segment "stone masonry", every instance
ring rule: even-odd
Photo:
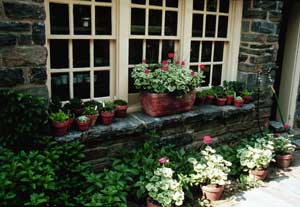
[[[6,88],[10,88],[31,93],[31,94],[48,97],[48,93],[46,85],[45,85],[47,77],[46,69],[47,51],[45,47],[45,17],[44,0],[0,0],[0,89]]]

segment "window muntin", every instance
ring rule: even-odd
[[[206,82],[201,86],[205,86],[209,87],[221,84],[223,79],[222,74],[226,66],[225,63],[226,51],[228,48],[229,39],[228,38],[228,28],[230,1],[228,0],[193,0],[193,14],[191,47],[190,58],[190,65],[193,70],[197,71],[199,70],[198,65],[203,64],[205,65],[204,74],[206,76],[205,80]]]
[[[49,33],[47,36],[47,46],[49,50],[48,78],[50,97],[58,96],[64,101],[74,97],[85,99],[114,97],[115,93],[114,88],[115,68],[115,41],[116,37],[115,32],[116,19],[115,12],[115,2],[111,0],[92,0],[88,1],[72,0],[48,0],[46,8],[49,15]]]

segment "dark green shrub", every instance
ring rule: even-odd
[[[0,91],[0,107],[1,111],[0,116],[0,145],[16,149],[25,149],[31,148],[36,144],[41,135],[45,132],[46,126],[48,120],[47,103],[44,98],[36,97],[15,92],[9,91]]]

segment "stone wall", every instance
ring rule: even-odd
[[[41,96],[48,97],[47,88],[45,84],[47,78],[46,67],[47,51],[45,47],[45,19],[44,0],[0,0],[0,89],[7,88],[11,88],[22,91],[25,90],[30,93]]]

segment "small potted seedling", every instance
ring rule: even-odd
[[[241,95],[243,99],[245,104],[250,103],[252,99],[252,92],[251,92],[247,90],[243,90],[241,93]]]
[[[214,87],[215,96],[217,101],[216,102],[217,106],[224,106],[226,103],[226,95],[222,86],[216,86],[218,87]]]
[[[296,147],[296,146],[292,144],[291,140],[282,136],[279,134],[275,134],[275,136],[273,139],[276,157],[276,161],[277,165],[281,168],[288,168],[291,164],[293,157],[293,152],[295,151]]]
[[[196,100],[195,104],[197,105],[201,104],[205,104],[205,103],[207,96],[207,90],[202,90],[204,91],[198,91],[196,94]]]
[[[72,111],[76,116],[76,117],[82,115],[82,114],[84,111],[84,106],[82,100],[78,98],[74,98],[70,100],[70,106],[69,106]]]
[[[76,120],[77,125],[80,131],[84,131],[88,130],[90,123],[90,121],[88,117],[84,115],[77,117]]]
[[[207,89],[207,93],[206,104],[213,104],[215,100],[215,93],[213,89],[209,89],[208,91]]]
[[[51,113],[49,117],[49,118],[52,122],[52,125],[54,129],[54,135],[57,136],[64,136],[67,132],[69,128],[69,117],[66,113],[62,112],[57,112],[55,113]]]
[[[102,122],[104,125],[108,125],[112,123],[114,116],[114,103],[110,101],[106,101],[108,102],[103,102],[101,110],[101,114]]]
[[[226,99],[227,97],[226,104],[228,105],[232,105],[233,104],[235,92],[232,90],[228,90],[224,93],[226,93]]]
[[[237,107],[242,107],[244,102],[243,98],[239,96],[237,96],[234,100],[234,106]]]
[[[66,103],[62,108],[63,112],[69,115],[69,124],[68,129],[71,129],[73,123],[75,119],[75,116],[71,109],[71,107],[70,103]]]
[[[116,116],[117,117],[123,118],[126,117],[127,114],[128,104],[126,101],[119,99],[114,101]]]
[[[99,115],[99,113],[97,109],[97,106],[86,106],[83,113],[85,115],[89,118],[90,122],[90,126],[94,126],[96,122]]]

